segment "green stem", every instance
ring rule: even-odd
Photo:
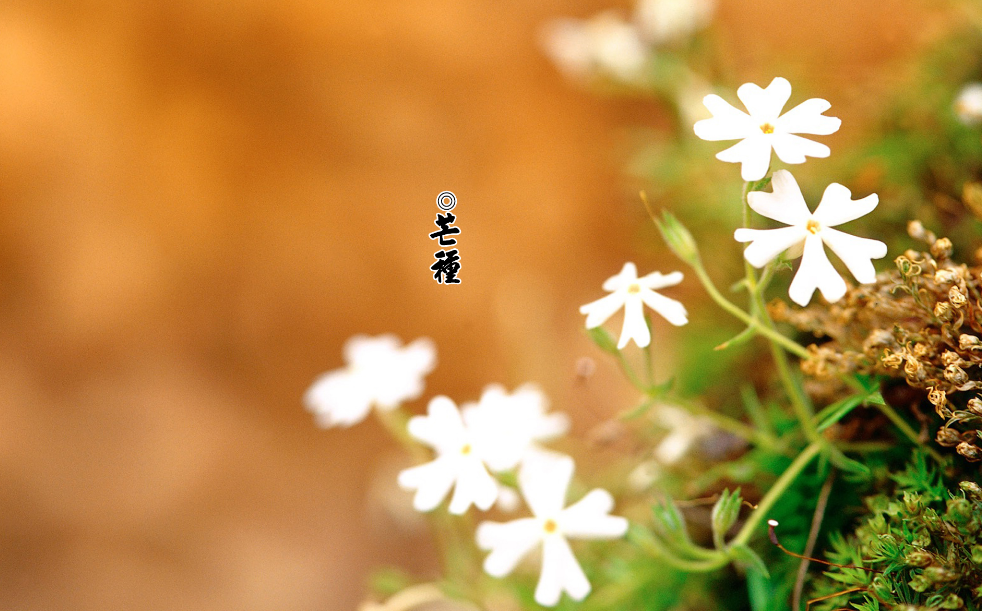
[[[819,453],[825,445],[824,439],[811,443],[791,464],[768,491],[758,504],[734,539],[732,540],[731,545],[746,544],[779,498],[803,470]]]
[[[695,273],[711,298],[723,309],[732,315],[789,352],[801,358],[808,358],[808,351],[800,345],[774,330],[766,327],[762,323],[725,298],[717,289],[703,267],[698,260],[693,266]]]
[[[944,459],[937,451],[921,442],[918,435],[908,423],[891,407],[885,404],[881,405],[878,404],[874,406],[879,410],[909,439],[916,445],[922,447],[940,464],[944,464]]]

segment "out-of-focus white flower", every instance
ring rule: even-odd
[[[675,326],[687,324],[687,312],[680,302],[663,296],[653,290],[676,285],[682,281],[684,275],[680,272],[673,272],[667,275],[655,272],[638,279],[636,267],[633,263],[627,262],[619,273],[605,281],[602,288],[612,294],[580,307],[580,313],[587,315],[586,328],[591,329],[600,326],[618,310],[623,307],[625,311],[623,328],[618,344],[618,349],[623,349],[632,338],[639,347],[646,347],[650,342],[650,332],[644,317],[642,304],[646,304]]]
[[[408,490],[415,490],[414,507],[419,511],[430,511],[440,504],[453,487],[454,491],[448,510],[454,514],[463,514],[472,504],[483,510],[488,510],[497,500],[499,488],[495,479],[490,475],[483,458],[489,454],[485,438],[476,430],[466,425],[455,403],[445,396],[437,396],[429,402],[427,416],[415,416],[409,420],[408,429],[410,434],[435,450],[437,455],[433,461],[401,471],[398,478],[399,485]]]
[[[609,515],[615,501],[606,490],[594,489],[575,504],[565,508],[565,497],[574,469],[572,458],[564,457],[560,459],[530,461],[524,464],[519,474],[520,489],[534,517],[514,520],[506,523],[484,522],[477,529],[477,541],[479,548],[491,551],[484,563],[485,572],[496,577],[502,577],[510,573],[524,557],[541,543],[542,549],[542,563],[540,577],[535,593],[535,600],[543,606],[555,606],[564,590],[575,600],[581,600],[590,592],[590,585],[566,538],[611,539],[623,536],[629,527],[626,518]]]
[[[655,458],[662,464],[671,465],[676,463],[685,456],[694,442],[713,431],[713,427],[706,419],[696,417],[686,411],[666,405],[660,405],[654,415],[656,421],[668,431],[667,435],[661,439],[654,451]]]
[[[350,426],[364,419],[373,405],[382,410],[393,410],[402,402],[418,398],[424,389],[423,378],[435,368],[436,352],[432,340],[421,338],[401,348],[399,339],[392,335],[372,337],[357,335],[347,341],[344,348],[346,367],[323,374],[305,393],[304,402],[308,410],[314,413],[316,421],[321,427]]]
[[[492,471],[506,471],[516,467],[531,453],[546,451],[537,444],[552,440],[565,434],[569,427],[569,420],[565,414],[557,413],[547,414],[548,400],[540,388],[532,384],[523,385],[510,394],[502,386],[493,384],[486,387],[478,403],[465,404],[462,409],[463,418],[469,428],[481,432],[485,462]]]
[[[827,257],[823,244],[828,246],[845,264],[858,282],[866,284],[874,282],[876,274],[871,259],[884,257],[888,251],[884,242],[853,236],[831,228],[866,215],[878,205],[878,198],[875,193],[853,202],[850,189],[834,182],[828,186],[816,211],[810,213],[796,181],[788,171],[782,170],[773,173],[773,193],[754,191],[747,196],[751,208],[763,216],[790,225],[782,228],[763,230],[743,228],[735,230],[734,238],[740,242],[752,242],[744,251],[745,259],[757,268],[762,267],[786,249],[790,258],[802,257],[801,263],[790,287],[789,294],[792,300],[803,306],[807,305],[816,288],[820,289],[826,301],[837,302],[846,293],[846,285]]]
[[[718,95],[712,94],[705,97],[703,101],[714,117],[694,123],[694,131],[698,137],[708,141],[742,140],[716,155],[717,159],[742,164],[741,173],[745,181],[760,180],[765,176],[770,165],[772,149],[785,164],[801,164],[807,156],[820,158],[829,156],[831,150],[825,145],[794,134],[829,135],[838,130],[842,122],[837,118],[822,115],[831,105],[827,100],[816,98],[809,99],[781,115],[783,109],[791,94],[791,85],[786,79],[777,77],[764,89],[752,83],[743,84],[736,93],[750,114],[735,108]]]
[[[965,85],[958,94],[954,104],[954,109],[956,114],[961,122],[966,125],[971,126],[979,125],[982,121],[982,83],[974,82]]]
[[[632,82],[638,79],[644,67],[648,51],[636,27],[626,21],[617,12],[607,11],[586,20],[567,18],[553,20],[543,28],[542,43],[547,54],[565,74],[573,78],[586,79],[599,73],[626,82]]]
[[[715,8],[715,0],[640,0],[636,8],[636,20],[645,38],[656,45],[668,44],[682,40],[709,25]]]

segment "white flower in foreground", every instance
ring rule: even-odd
[[[304,401],[309,411],[313,412],[319,425],[326,428],[333,426],[350,426],[364,419],[373,405],[382,410],[392,410],[402,402],[418,398],[424,389],[423,378],[435,368],[436,352],[432,341],[423,337],[401,348],[399,340],[392,334],[373,337],[359,335],[351,338],[345,343],[344,352],[347,367],[329,372],[318,378],[305,394]]]
[[[546,452],[537,444],[552,440],[565,434],[569,427],[568,416],[560,413],[547,413],[548,401],[541,389],[531,383],[520,387],[510,394],[501,385],[490,385],[486,387],[478,403],[465,404],[462,410],[464,421],[471,430],[481,430],[483,458],[490,469],[497,472],[513,469],[532,453]]]
[[[734,238],[740,242],[752,242],[744,251],[745,259],[756,267],[761,268],[787,248],[791,259],[801,256],[801,263],[790,287],[789,294],[792,300],[803,306],[807,305],[817,287],[828,302],[838,301],[846,292],[846,285],[827,257],[823,244],[828,246],[845,264],[858,282],[865,284],[875,282],[875,271],[871,259],[884,257],[888,251],[884,242],[853,236],[831,228],[866,215],[878,205],[878,198],[875,193],[853,202],[850,189],[834,182],[828,186],[816,211],[810,213],[796,181],[788,171],[780,170],[773,174],[773,193],[753,191],[747,196],[750,207],[763,216],[790,225],[784,228],[761,230],[742,228],[735,231]]]
[[[647,50],[636,27],[627,22],[615,12],[607,11],[586,20],[567,18],[557,19],[545,25],[542,35],[542,43],[547,55],[570,77],[584,79],[599,73],[627,82],[635,81],[641,75],[647,56]]]
[[[433,461],[404,470],[399,474],[398,483],[404,489],[415,490],[414,507],[419,511],[430,511],[440,504],[454,486],[454,492],[448,510],[454,514],[463,514],[472,504],[486,511],[496,502],[499,490],[497,482],[489,473],[483,459],[487,451],[485,441],[479,431],[467,426],[453,401],[445,396],[437,396],[429,402],[427,416],[415,416],[409,420],[408,429],[410,434],[435,450],[437,455]]]
[[[974,82],[964,86],[958,95],[955,101],[954,108],[956,114],[962,123],[969,126],[973,126],[982,123],[982,83]]]
[[[658,294],[654,290],[679,284],[683,278],[682,272],[673,272],[667,275],[655,272],[638,279],[636,267],[633,263],[627,262],[619,273],[605,281],[602,288],[612,294],[580,307],[580,313],[587,315],[586,328],[591,329],[601,325],[623,306],[625,311],[623,328],[617,347],[622,350],[632,338],[639,347],[646,347],[650,342],[650,333],[644,317],[642,304],[646,304],[675,326],[687,324],[687,313],[683,305],[677,301]]]
[[[510,573],[525,556],[541,543],[542,561],[540,578],[535,593],[535,599],[540,605],[553,606],[557,604],[564,590],[575,600],[581,600],[590,592],[590,585],[566,538],[609,539],[622,537],[629,527],[626,518],[608,515],[615,502],[607,491],[595,488],[575,504],[565,508],[565,498],[574,468],[572,459],[565,457],[561,459],[529,461],[525,464],[519,474],[520,490],[535,517],[514,520],[506,523],[482,522],[476,532],[478,547],[491,551],[484,563],[485,572],[496,577],[502,577]]]
[[[805,161],[806,156],[822,158],[829,156],[830,150],[826,145],[803,138],[794,134],[828,135],[837,131],[842,123],[838,118],[825,116],[821,114],[831,106],[827,100],[816,98],[809,99],[781,115],[782,110],[790,97],[791,85],[786,79],[777,77],[765,90],[750,82],[740,86],[736,94],[748,110],[748,114],[735,108],[718,95],[712,94],[705,97],[703,101],[714,117],[700,121],[693,126],[698,138],[711,141],[736,140],[742,141],[715,155],[721,161],[742,163],[741,173],[745,181],[760,180],[765,176],[770,165],[772,149],[785,164],[799,164]]]
[[[646,38],[659,45],[680,41],[709,25],[715,6],[715,0],[640,0],[636,9],[636,19]]]

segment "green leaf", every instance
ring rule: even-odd
[[[749,570],[755,570],[761,573],[764,577],[769,579],[769,572],[766,565],[758,555],[745,544],[737,544],[729,547],[728,551],[731,558],[743,565]]]
[[[601,327],[597,327],[592,329],[588,329],[587,332],[591,340],[602,350],[618,357],[620,353],[617,347],[617,343],[611,335],[611,334]]]
[[[819,412],[816,418],[818,422],[817,429],[819,432],[823,431],[836,423],[851,412],[856,407],[862,403],[868,396],[864,394],[858,394],[846,398],[831,404]]]
[[[829,459],[831,463],[843,471],[867,478],[872,474],[871,470],[865,464],[847,457],[838,449],[833,446],[829,445]]]

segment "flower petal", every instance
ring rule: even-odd
[[[826,227],[833,227],[859,218],[871,212],[878,204],[878,195],[874,193],[858,200],[851,200],[851,191],[846,187],[837,183],[832,183],[826,188],[821,201],[814,214],[815,219]]]
[[[759,125],[747,114],[735,108],[718,95],[710,94],[703,99],[704,104],[712,114],[714,118],[701,120],[694,124],[694,133],[701,139],[709,141],[716,141],[742,139],[760,133]]]
[[[793,164],[800,164],[806,162],[806,157],[825,158],[830,155],[830,150],[827,145],[791,134],[783,133],[775,133],[772,137],[772,146],[776,154],[784,163]]]
[[[826,100],[818,98],[812,98],[796,106],[780,117],[775,124],[776,131],[787,133],[798,133],[818,135],[829,135],[837,131],[841,124],[841,120],[835,117],[825,116],[821,114],[830,108],[831,104]]]
[[[845,264],[859,283],[868,284],[876,281],[876,272],[871,260],[884,257],[887,252],[887,245],[880,241],[855,236],[830,228],[823,228],[821,235],[822,239]]]
[[[820,289],[824,298],[831,303],[839,300],[846,293],[846,284],[832,265],[825,252],[821,235],[810,235],[806,238],[800,266],[789,288],[789,297],[801,306],[806,306],[810,300],[816,288]]]
[[[435,509],[443,500],[449,492],[456,478],[456,467],[453,461],[447,458],[438,458],[433,461],[401,471],[398,476],[398,485],[405,490],[416,490],[413,505],[417,511],[426,512]]]
[[[391,354],[399,349],[399,339],[391,333],[374,337],[360,334],[347,339],[343,351],[346,362],[352,365],[372,364],[381,355]]]
[[[535,516],[542,518],[556,517],[564,507],[566,494],[575,466],[573,460],[565,456],[560,457],[537,452],[536,459],[524,461],[518,476],[520,488],[527,504]]]
[[[791,94],[791,84],[781,76],[773,79],[766,89],[762,89],[754,83],[746,83],[738,88],[737,95],[744,104],[753,120],[759,123],[775,123]]]
[[[640,286],[655,290],[671,286],[675,286],[682,282],[684,277],[682,273],[677,271],[664,275],[657,271],[646,275],[637,281]]]
[[[755,267],[761,268],[785,250],[802,242],[809,233],[804,227],[796,225],[776,229],[762,230],[743,228],[737,229],[734,233],[734,238],[739,242],[753,241],[744,251],[744,258]]]
[[[590,584],[567,542],[562,536],[552,536],[546,538],[543,543],[542,569],[535,593],[535,601],[544,606],[555,606],[559,601],[562,591],[566,591],[574,600],[581,600],[590,592]]]
[[[585,323],[586,329],[590,329],[600,326],[605,322],[618,310],[623,307],[626,296],[626,291],[616,291],[604,297],[580,307],[580,313],[588,315]]]
[[[769,138],[762,134],[749,137],[717,154],[715,158],[727,162],[742,163],[741,174],[745,181],[753,181],[762,179],[766,174],[770,165],[771,147]]]
[[[805,224],[811,215],[798,185],[792,174],[786,170],[779,170],[773,173],[771,184],[773,192],[755,191],[750,192],[747,197],[749,206],[756,212],[761,215],[788,225]]]
[[[308,410],[312,412],[318,425],[324,428],[335,426],[347,427],[362,421],[371,410],[372,400],[370,389],[362,378],[346,368],[326,373],[317,379],[306,392],[303,400]]]
[[[602,286],[603,290],[610,291],[615,291],[619,289],[624,288],[637,281],[637,270],[634,262],[626,262],[619,273],[607,279]]]
[[[472,504],[484,511],[488,511],[497,499],[498,493],[498,486],[496,481],[488,472],[486,468],[479,458],[471,456],[459,461],[456,477],[456,486],[449,507],[449,513],[457,515],[464,514]]]
[[[684,325],[688,322],[686,309],[683,304],[676,300],[663,296],[656,292],[643,287],[640,293],[642,301],[675,326],[680,326]]]
[[[506,523],[484,522],[479,525],[476,532],[477,545],[482,549],[491,551],[483,563],[484,569],[488,574],[497,577],[503,577],[511,572],[520,561],[537,544],[541,541],[543,532],[539,520],[532,518],[523,518]]]
[[[610,493],[602,489],[594,489],[577,502],[565,509],[558,520],[561,532],[572,538],[601,539],[619,538],[627,532],[628,522],[625,518],[608,515],[614,505],[614,500]]]
[[[622,330],[618,344],[618,350],[622,349],[633,339],[638,346],[643,348],[649,345],[651,337],[647,322],[644,317],[642,301],[640,295],[627,295],[624,305],[624,320]]]

